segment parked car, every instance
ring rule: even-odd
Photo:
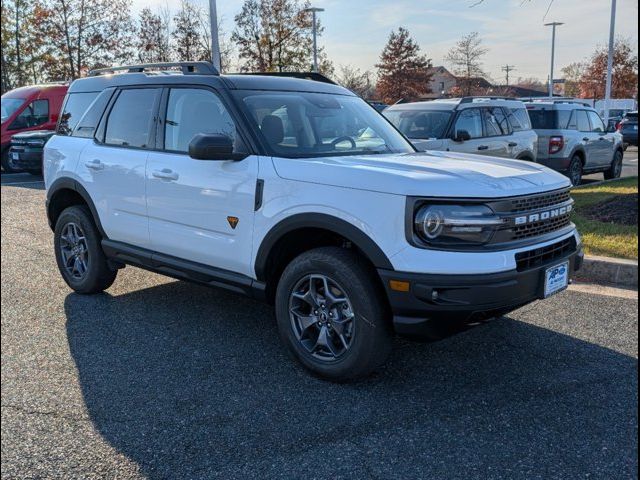
[[[84,294],[102,292],[114,282],[119,268],[129,264],[185,280],[228,289],[273,303],[280,335],[289,350],[308,369],[328,379],[343,380],[364,376],[382,364],[390,351],[394,332],[415,335],[428,329],[431,321],[472,322],[497,316],[566,288],[583,259],[581,239],[570,219],[572,204],[569,179],[539,164],[448,152],[419,153],[396,129],[363,100],[340,86],[309,80],[256,75],[220,75],[209,62],[153,65],[154,69],[180,68],[184,75],[153,75],[150,66],[121,67],[125,73],[102,76],[120,69],[100,70],[71,84],[64,109],[70,118],[82,118],[73,125],[63,124],[45,146],[45,179],[48,221],[54,232],[54,251],[61,276],[74,291]],[[94,98],[84,116],[74,99],[82,96]]]
[[[11,139],[9,154],[9,166],[14,170],[20,170],[25,171],[33,175],[40,175],[42,171],[44,146],[49,139],[55,134],[55,130],[35,130],[13,135]]]
[[[16,171],[11,166],[9,160],[9,151],[11,139],[13,135],[27,131],[40,130],[54,130],[57,121],[62,103],[69,85],[57,84],[49,84],[45,85],[37,85],[18,88],[5,93],[1,98],[1,121],[0,128],[1,138],[0,151],[2,168],[6,172]]]
[[[381,112],[387,108],[388,106],[387,104],[377,101],[369,101],[368,103],[379,112]]]
[[[623,151],[622,135],[607,128],[598,113],[586,104],[561,100],[555,101],[544,100],[526,103],[533,127],[538,135],[538,162],[565,174],[569,177],[573,185],[579,185],[585,173],[603,172],[605,179],[619,178],[622,171]]]
[[[638,146],[638,111],[628,112],[623,118],[620,122],[617,127],[617,131],[623,136],[623,141],[625,146],[630,145]]]
[[[532,129],[524,103],[520,101],[493,97],[467,97],[460,99],[446,99],[393,105],[383,111],[383,115],[410,140],[419,151],[438,150],[477,154],[531,161],[535,161],[537,153],[537,136]]]

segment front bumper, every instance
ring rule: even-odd
[[[396,332],[408,335],[420,335],[432,320],[475,321],[502,315],[533,301],[544,298],[544,276],[548,267],[570,261],[570,277],[581,268],[584,256],[581,246],[577,246],[572,252],[532,268],[521,271],[516,270],[491,274],[471,275],[437,275],[399,272],[382,269],[378,270],[386,290],[393,314],[393,319]],[[410,286],[408,291],[399,291],[392,289],[390,282],[407,282]]]
[[[9,151],[9,156],[11,163],[16,169],[25,170],[40,170],[42,167],[43,149],[26,149],[23,147],[14,147],[12,146]]]

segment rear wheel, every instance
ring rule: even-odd
[[[111,286],[115,280],[117,273],[109,264],[101,246],[101,237],[95,225],[89,209],[85,206],[73,206],[64,210],[57,219],[54,235],[54,244],[56,260],[61,274],[66,283],[75,291],[79,293],[89,294],[101,292]]]
[[[572,159],[568,170],[567,175],[571,181],[574,186],[577,186],[581,184],[583,173],[583,166],[581,158],[576,154]]]
[[[607,171],[604,172],[604,178],[607,180],[619,178],[621,177],[623,165],[623,154],[619,151],[615,151],[614,158],[610,167]]]
[[[279,282],[276,294],[276,312],[280,336],[291,352],[306,368],[323,377],[336,381],[344,381],[366,376],[382,364],[390,353],[392,340],[392,331],[389,313],[384,290],[374,280],[375,271],[353,252],[336,246],[311,250],[294,259],[285,270]]]

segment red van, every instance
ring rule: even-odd
[[[8,161],[8,153],[10,145],[11,136],[17,133],[33,130],[54,130],[62,106],[63,100],[68,88],[68,84],[47,84],[22,87],[6,92],[1,98],[1,122],[0,126],[1,136],[1,159],[2,167],[5,172],[13,171]]]

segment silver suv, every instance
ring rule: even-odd
[[[383,114],[421,151],[436,150],[462,152],[532,161],[536,161],[537,147],[537,136],[532,129],[524,103],[520,101],[495,97],[467,97],[460,99],[445,99],[394,105],[384,110]]]
[[[596,111],[587,105],[579,102],[563,100],[530,101],[526,104],[533,127],[538,135],[538,162],[565,174],[569,177],[574,185],[580,185],[583,174],[589,173],[604,172],[605,179],[619,178],[622,172],[623,154],[623,139],[622,135],[605,127],[604,123]]]

